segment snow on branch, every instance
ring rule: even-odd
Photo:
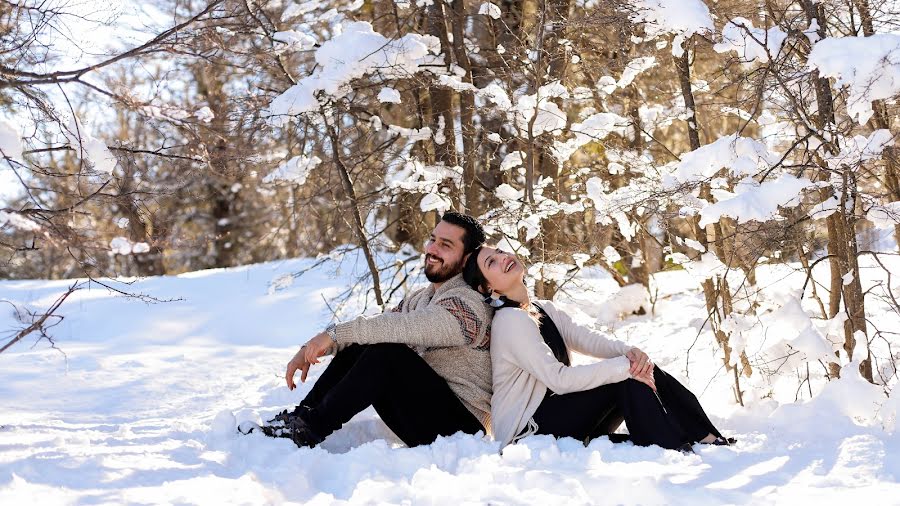
[[[293,30],[289,30],[274,33],[272,37],[275,41],[282,43],[283,47],[276,48],[276,52],[291,52],[308,50],[314,48],[317,43],[315,38],[305,33]]]
[[[378,72],[386,80],[407,77],[424,69],[423,65],[443,61],[439,55],[441,42],[435,37],[426,35],[408,34],[396,39],[390,39],[374,31],[369,22],[351,22],[343,26],[340,34],[325,42],[315,51],[316,71],[311,75],[305,77],[273,100],[266,112],[271,124],[282,127],[288,121],[288,117],[317,110],[320,106],[316,94],[322,92],[337,99],[351,92],[349,84],[354,80]]]
[[[890,131],[885,129],[881,129],[873,132],[867,137],[860,135],[849,137],[838,137],[840,152],[836,155],[827,155],[825,159],[830,168],[835,170],[842,166],[856,167],[861,163],[880,157],[886,147],[894,145],[894,138]]]
[[[303,155],[293,157],[264,178],[262,182],[271,183],[278,181],[288,181],[300,185],[304,184],[311,170],[320,164],[323,161],[317,156],[308,157]]]
[[[657,65],[656,58],[652,56],[641,57],[630,60],[626,65],[620,78],[616,83],[616,87],[621,88],[625,88],[631,84],[637,76],[649,69],[654,67]]]
[[[827,38],[815,44],[808,59],[808,65],[811,70],[818,70],[822,76],[835,78],[837,86],[846,86],[850,90],[847,105],[848,113],[861,124],[865,124],[874,113],[871,104],[874,101],[893,97],[900,93],[900,34],[877,34],[867,37],[851,37]]]
[[[753,316],[749,315],[731,314],[723,323],[723,330],[728,334],[735,351],[730,357],[737,357],[740,351],[747,349],[766,357],[789,357],[796,367],[801,361],[833,360],[835,348],[803,308],[797,293],[775,294],[772,301],[762,301],[762,314]],[[796,356],[791,352],[800,352]]]
[[[882,205],[873,205],[866,210],[866,218],[873,223],[876,228],[885,229],[892,229],[900,224],[900,200]]]
[[[23,144],[18,129],[6,120],[0,120],[0,154],[4,157],[18,161],[23,159]]]
[[[748,177],[737,183],[733,193],[722,190],[713,190],[719,201],[700,210],[700,227],[715,223],[725,216],[733,218],[739,223],[745,223],[751,221],[764,222],[770,219],[778,218],[778,207],[789,207],[798,205],[800,201],[799,197],[802,191],[815,186],[813,182],[805,178],[798,178],[788,174],[783,174],[776,180],[759,183]]]
[[[574,133],[574,137],[564,142],[555,141],[553,148],[554,157],[561,162],[568,160],[579,148],[593,141],[598,141],[604,139],[613,132],[624,136],[626,128],[630,123],[628,119],[613,113],[596,113],[586,118],[581,122],[572,124],[569,130]]]
[[[732,134],[718,139],[714,142],[703,146],[691,152],[684,154],[676,165],[675,172],[664,181],[668,185],[673,185],[678,183],[697,182],[711,178],[722,169],[727,169],[732,175],[737,176],[755,175],[761,170],[777,163],[777,158],[768,149],[764,143],[753,139]]]
[[[482,15],[486,15],[494,19],[500,19],[502,13],[500,7],[490,2],[482,3],[479,9],[478,14]]]
[[[413,193],[424,194],[419,207],[423,213],[433,210],[444,212],[450,209],[452,204],[450,199],[442,189],[442,185],[448,180],[457,187],[461,187],[462,179],[462,168],[458,166],[448,167],[441,165],[427,165],[419,161],[415,160],[406,163],[398,170],[388,172],[385,179],[388,188]]]
[[[111,174],[116,166],[117,160],[105,143],[91,134],[87,128],[87,124],[74,117],[71,118],[66,126],[62,127],[62,133],[81,158],[89,163],[95,171]]]
[[[516,124],[522,136],[527,138],[531,128],[531,135],[536,137],[546,132],[552,132],[557,133],[567,125],[567,116],[552,99],[557,98],[569,98],[568,89],[557,80],[548,84],[541,86],[535,94],[524,95],[520,96],[513,110]]]
[[[765,63],[778,56],[788,35],[777,27],[773,27],[767,30],[760,28],[755,28],[750,20],[738,16],[726,24],[722,30],[722,42],[714,44],[714,50],[719,53],[734,51],[743,62],[750,63],[754,61]]]
[[[633,5],[637,10],[632,20],[643,24],[648,38],[652,39],[665,34],[675,34],[671,53],[677,57],[683,56],[683,41],[698,33],[710,33],[714,31],[714,24],[708,7],[700,0],[636,0]]]
[[[27,218],[21,214],[13,211],[8,211],[0,210],[0,228],[6,227],[8,225],[23,231],[34,232],[40,230],[41,228],[39,224]]]

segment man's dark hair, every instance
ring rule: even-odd
[[[474,217],[454,211],[447,211],[441,218],[441,220],[463,228],[465,232],[463,238],[464,254],[471,253],[483,245],[486,240],[486,235],[482,226]]]

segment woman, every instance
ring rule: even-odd
[[[608,339],[596,332],[578,324],[551,302],[532,300],[524,283],[525,268],[514,255],[489,247],[483,247],[470,254],[462,274],[468,284],[487,297],[485,301],[498,308],[492,323],[491,348],[493,375],[492,420],[494,437],[505,445],[531,434],[548,434],[558,437],[572,437],[585,441],[604,435],[612,435],[612,440],[622,440],[612,433],[624,420],[629,430],[629,439],[635,444],[643,446],[655,444],[666,448],[690,451],[690,445],[697,442],[724,445],[734,441],[724,439],[707,417],[695,396],[676,380],[652,364],[645,353],[622,342]],[[569,349],[605,360],[589,365],[570,366]]]

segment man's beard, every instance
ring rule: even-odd
[[[460,273],[462,269],[462,259],[453,264],[448,264],[444,261],[438,264],[428,264],[427,262],[430,255],[426,255],[425,275],[429,282],[438,283],[446,281]]]

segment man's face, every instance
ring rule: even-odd
[[[425,276],[431,283],[441,283],[460,273],[463,267],[464,251],[464,245],[463,241],[465,230],[461,227],[441,220],[432,232],[430,238],[425,247]]]

